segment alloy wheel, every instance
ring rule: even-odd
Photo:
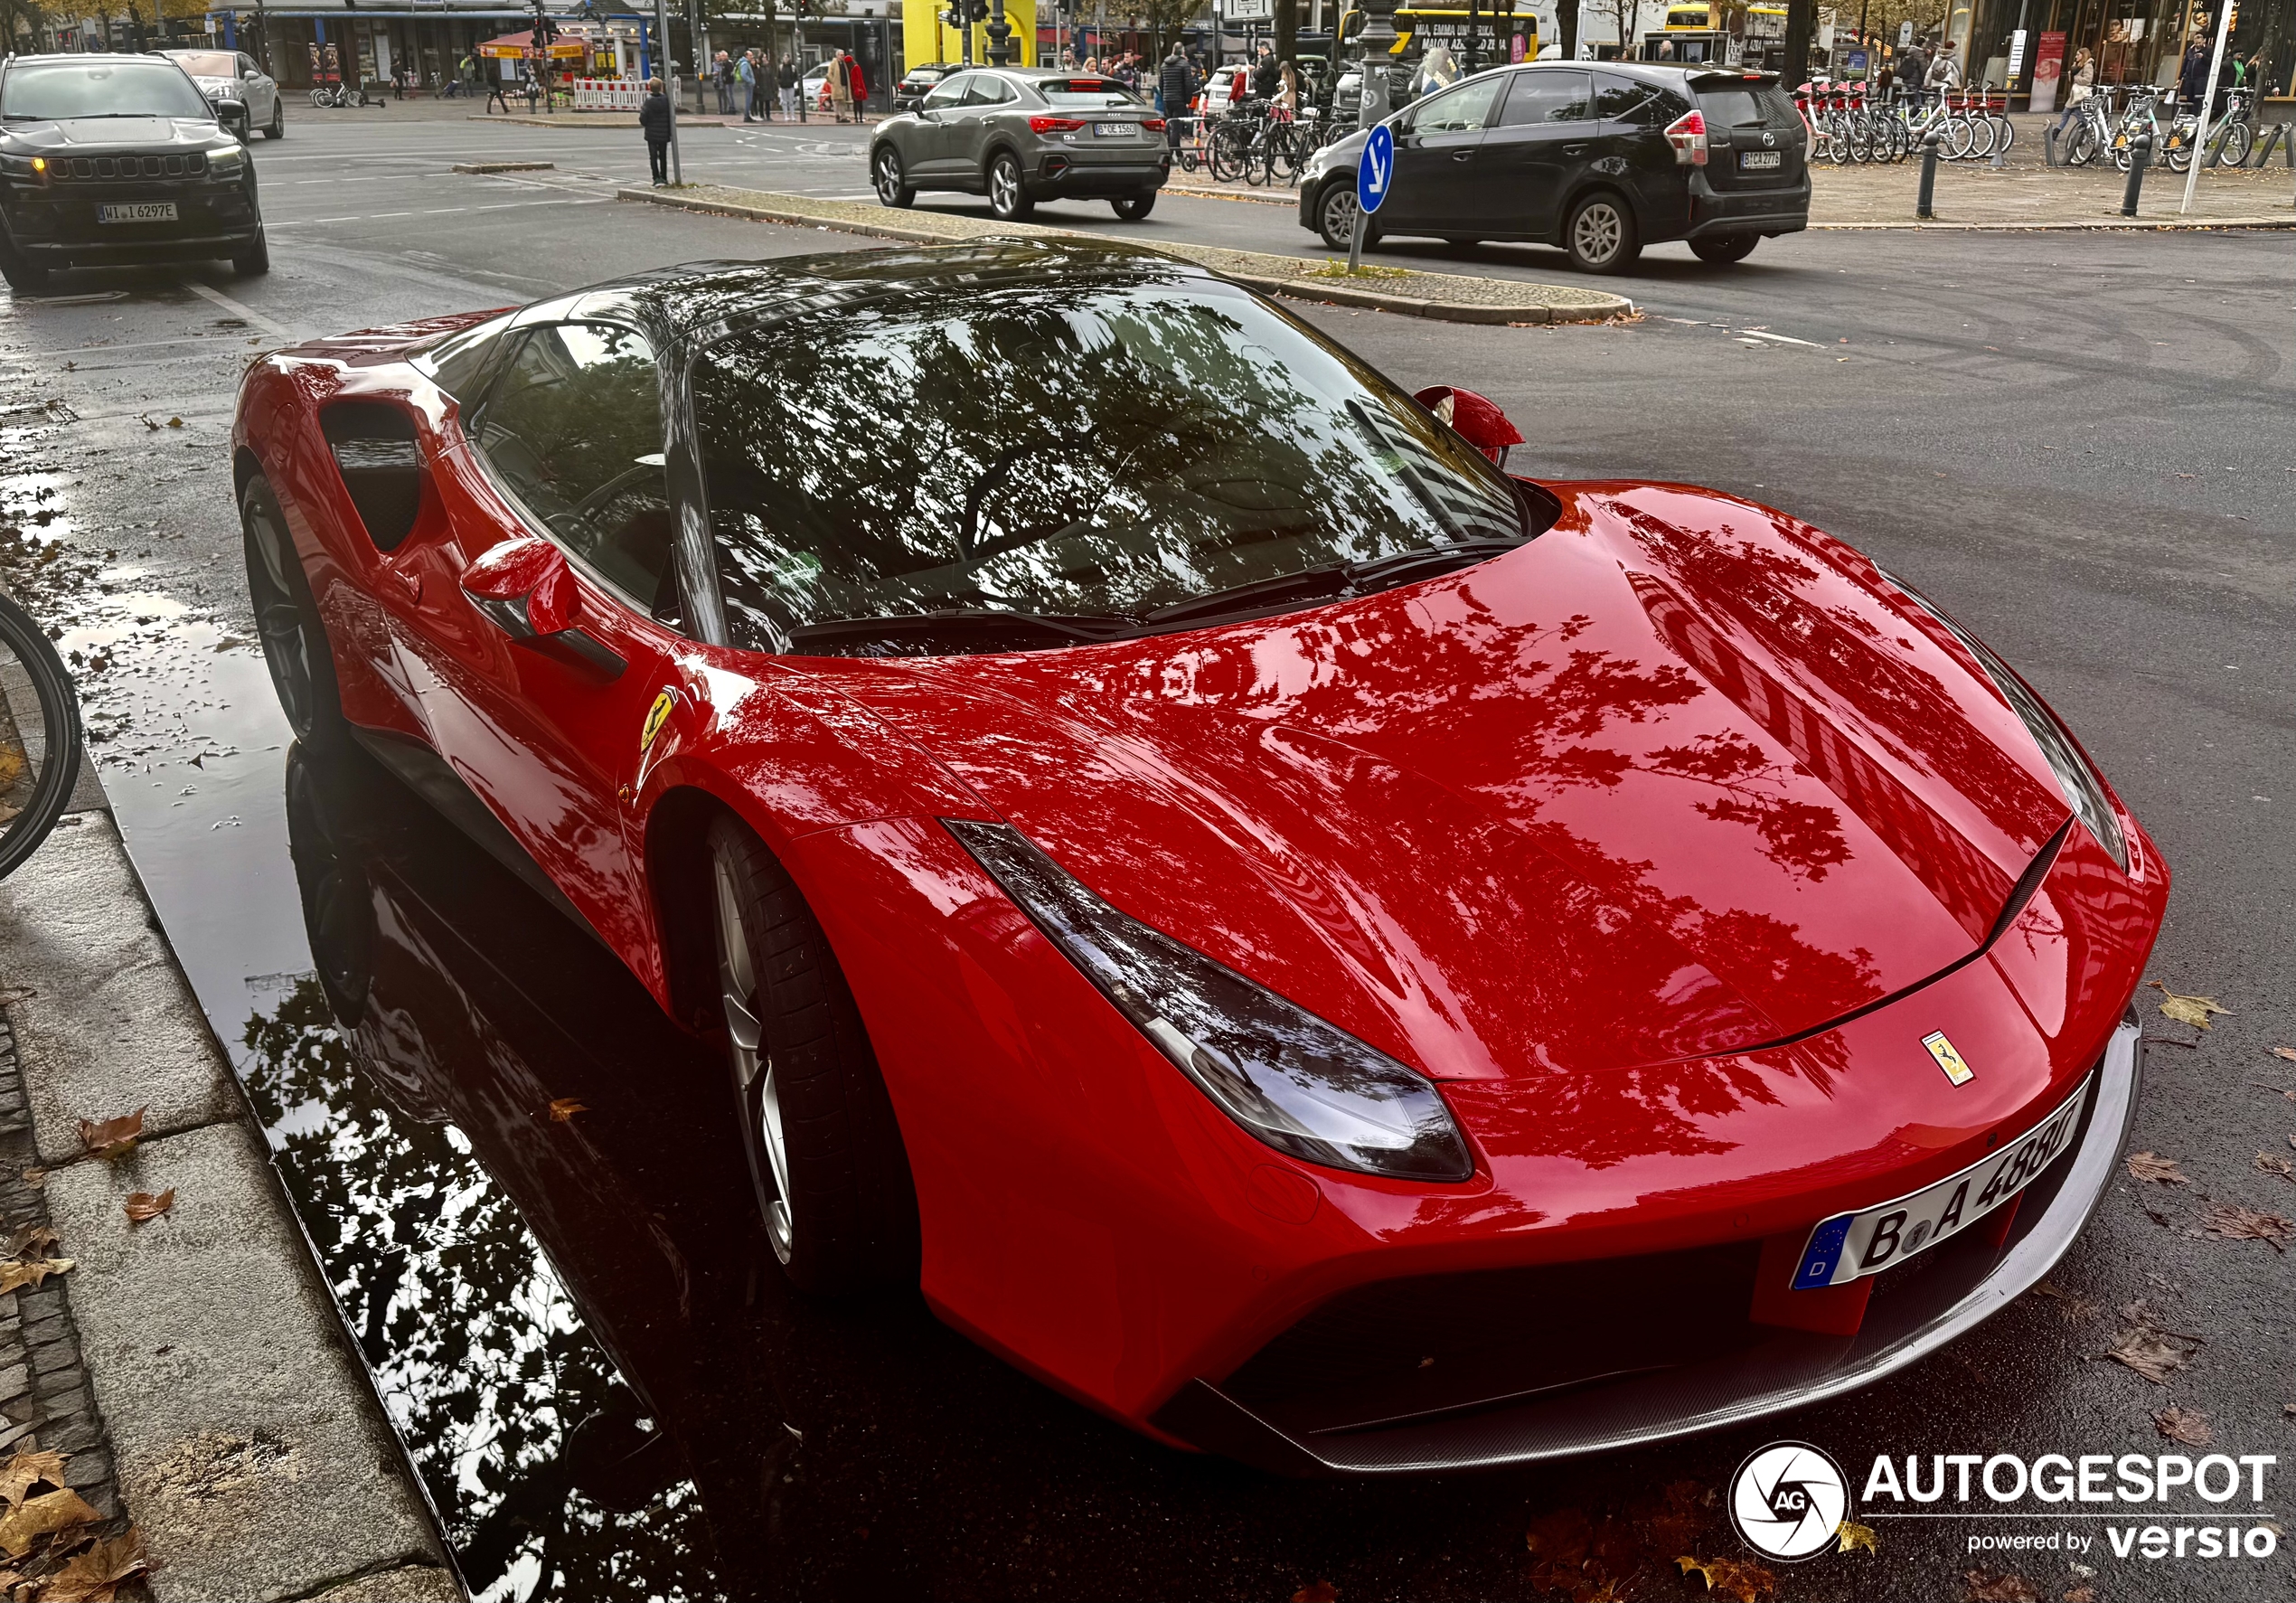
[[[1623,222],[1616,208],[1609,202],[1596,201],[1582,208],[1573,223],[1572,245],[1574,253],[1587,266],[1598,268],[1607,265],[1618,253],[1623,242]]]
[[[898,207],[906,204],[905,187],[899,158],[890,149],[880,151],[875,165],[875,188],[881,203],[889,207]]]
[[[719,863],[713,874],[718,926],[720,988],[733,1069],[756,1153],[765,1157],[767,1173],[756,1177],[770,1183],[775,1195],[759,1198],[768,1240],[778,1260],[786,1265],[791,1259],[795,1237],[787,1152],[774,1068],[764,1047],[757,1009],[757,976],[738,893],[726,864]]]
[[[993,210],[999,217],[1009,218],[1018,215],[1021,201],[1021,181],[1017,165],[1009,157],[1000,157],[990,171],[990,195]]]
[[[308,740],[313,733],[316,703],[312,657],[313,643],[286,569],[285,535],[260,502],[250,502],[247,513],[247,543],[250,557],[251,595],[259,642],[277,693],[290,727],[298,739]]]
[[[1356,222],[1359,203],[1352,187],[1342,183],[1333,184],[1326,193],[1321,206],[1322,232],[1327,246],[1336,250],[1346,249]]]

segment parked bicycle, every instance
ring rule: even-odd
[[[48,636],[11,597],[0,592],[0,877],[11,872],[37,849],[58,822],[71,799],[84,755],[78,700],[70,676]]]

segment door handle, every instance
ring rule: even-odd
[[[1563,146],[1562,154],[1567,156],[1576,156],[1585,155],[1590,147],[1588,144],[1583,142]]]
[[[1458,149],[1453,153],[1453,160],[1463,162],[1471,160],[1474,153],[1473,147]]]

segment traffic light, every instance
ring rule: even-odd
[[[991,13],[986,0],[965,0],[965,10],[967,20],[977,23],[985,21]]]

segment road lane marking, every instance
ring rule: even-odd
[[[186,278],[181,281],[189,290],[284,341],[296,342],[302,338],[294,330],[222,292],[194,279]]]

